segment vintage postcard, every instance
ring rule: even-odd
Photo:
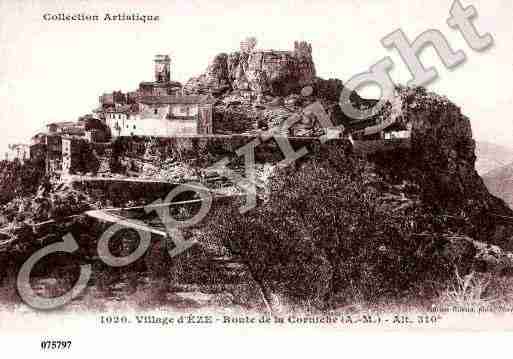
[[[274,342],[274,334],[311,333],[310,338],[345,333],[411,332],[437,334],[458,331],[509,331],[513,329],[513,120],[513,3],[508,0],[406,0],[188,1],[0,0],[0,327],[0,338],[36,353],[87,354],[87,345],[132,351],[172,341],[200,349],[215,347],[221,337],[237,338],[253,329]]]

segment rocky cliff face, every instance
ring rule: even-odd
[[[392,109],[398,112],[397,117],[398,122],[411,129],[411,138],[414,157],[423,168],[425,173],[431,173],[431,177],[437,177],[438,190],[453,195],[469,196],[482,195],[486,192],[474,168],[475,158],[474,150],[475,144],[473,138],[469,119],[463,115],[458,107],[445,98],[432,93],[428,93],[422,88],[415,89],[400,89],[397,97],[393,100]]]
[[[204,92],[208,91],[221,92],[229,89],[253,91],[259,93],[280,96],[285,96],[298,91],[304,86],[312,84],[315,78],[315,68],[312,56],[312,50],[310,45],[304,42],[295,42],[294,51],[259,50],[234,52],[230,54],[220,54],[215,57],[203,75],[189,80],[185,86],[187,92]]]
[[[489,193],[475,169],[475,146],[469,119],[462,114],[460,108],[444,97],[428,92],[421,88],[398,88],[397,94],[380,115],[384,117],[394,116],[401,127],[411,129],[411,149],[407,151],[395,151],[376,154],[367,159],[376,166],[376,172],[392,185],[408,184],[418,189],[414,196],[421,196],[425,205],[445,222],[447,218],[459,217],[461,221],[453,227],[466,226],[463,232],[480,240],[503,244],[509,248],[510,226],[497,222],[498,216],[513,217],[513,213],[503,202]],[[315,77],[315,67],[312,57],[310,44],[296,43],[293,51],[267,51],[243,49],[239,52],[217,55],[205,73],[187,83],[186,90],[190,92],[212,92],[217,94],[218,102],[215,107],[215,128],[218,133],[249,133],[279,125],[292,115],[299,115],[302,119],[292,127],[295,136],[319,136],[322,129],[315,117],[309,116],[304,110],[312,103],[320,101],[334,124],[344,123],[349,120],[340,110],[337,103],[344,84],[338,80],[325,80]],[[354,97],[357,103],[372,105],[370,100],[361,99],[355,92]],[[310,84],[314,90],[305,96],[300,90]]]
[[[378,153],[369,159],[376,164],[376,171],[391,185],[411,185],[410,188],[417,188],[410,193],[405,193],[406,197],[411,194],[418,195],[424,207],[434,216],[440,219],[441,228],[455,232],[464,233],[476,239],[502,245],[511,250],[511,226],[499,218],[513,217],[513,212],[499,199],[490,194],[475,169],[475,142],[473,138],[469,119],[461,113],[460,108],[444,97],[428,92],[422,88],[400,88],[397,95],[386,109],[384,116],[394,115],[401,124],[411,130],[411,149],[407,151],[394,151],[387,153]]]

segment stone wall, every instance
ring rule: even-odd
[[[105,203],[107,207],[113,207],[126,206],[127,203],[132,202],[136,204],[142,203],[147,204],[158,199],[163,199],[178,185],[164,182],[153,182],[129,181],[118,179],[109,179],[83,180],[77,179],[72,182],[73,188],[87,194],[93,200],[98,202]],[[191,192],[188,197],[182,196],[175,200],[183,200],[190,199]]]
[[[243,163],[244,158],[236,153],[237,150],[259,137],[257,136],[233,135],[213,135],[211,136],[199,136],[172,138],[119,138],[115,143],[112,150],[114,158],[131,158],[153,163],[158,166],[162,161],[170,159],[178,161],[195,163],[202,167],[206,167],[225,157],[232,159],[237,158],[236,162]],[[260,163],[276,163],[284,159],[283,152],[276,140],[272,138],[269,140],[261,143],[255,147],[255,162]],[[310,152],[314,152],[321,142],[316,138],[289,138],[290,145],[296,150],[306,146]],[[342,143],[350,143],[345,139],[333,139]]]

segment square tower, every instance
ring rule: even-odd
[[[155,68],[155,82],[160,83],[169,83],[170,81],[170,63],[171,61],[169,56],[167,55],[156,55],[154,60]]]

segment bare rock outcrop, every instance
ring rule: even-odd
[[[189,80],[185,86],[185,91],[192,93],[199,92],[208,92],[219,93],[229,89],[235,90],[250,91],[277,96],[285,96],[293,92],[297,92],[303,87],[314,83],[316,73],[312,55],[311,45],[305,42],[296,42],[293,51],[261,50],[244,50],[227,54],[223,53],[216,56],[210,64],[204,74]]]
[[[513,213],[503,202],[489,193],[481,178],[475,169],[475,142],[472,137],[470,120],[461,112],[460,108],[444,97],[427,91],[422,88],[398,88],[398,92],[384,111],[384,116],[396,116],[397,122],[411,131],[411,150],[376,154],[372,159],[377,165],[377,172],[392,184],[410,183],[418,188],[424,205],[429,206],[431,212],[440,219],[441,223],[453,223],[453,230],[465,233],[475,239],[504,246],[508,250],[512,250],[512,244],[508,242],[512,234],[511,223],[505,223],[504,218],[513,218]]]
[[[439,236],[433,235],[428,236],[421,241],[417,240],[421,245],[418,246],[415,256],[421,260],[430,262],[444,260],[448,265],[449,269],[456,269],[463,273],[472,270],[483,272],[490,272],[509,275],[513,272],[513,253],[504,250],[498,246],[475,240],[467,236],[461,235],[448,234]]]

